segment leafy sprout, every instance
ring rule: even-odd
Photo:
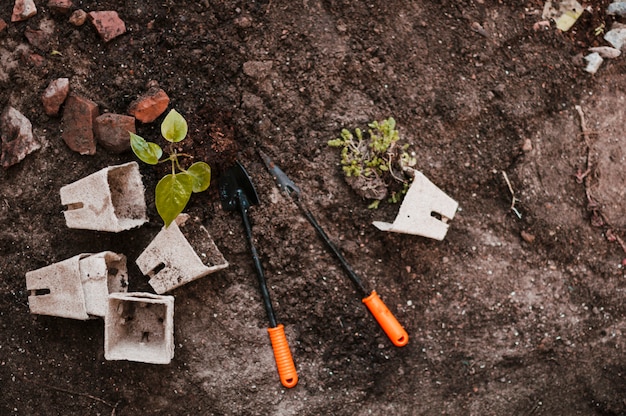
[[[374,121],[368,124],[369,129],[365,132],[356,127],[353,133],[347,129],[342,129],[340,137],[327,142],[329,146],[341,149],[341,166],[347,181],[353,189],[362,196],[374,201],[368,206],[373,209],[377,208],[381,200],[387,199],[391,203],[396,203],[401,201],[406,193],[410,184],[412,176],[411,172],[416,163],[414,155],[408,151],[408,143],[402,146],[398,144],[400,138],[394,117],[390,117],[382,121]],[[393,185],[400,182],[401,186]]]
[[[188,131],[187,123],[183,116],[175,110],[171,110],[161,124],[161,134],[169,143],[169,156],[162,160],[163,150],[158,144],[147,141],[140,136],[131,132],[130,137],[131,147],[136,156],[145,163],[152,165],[169,161],[171,162],[171,173],[163,177],[157,184],[155,194],[155,204],[158,212],[167,227],[185,208],[192,194],[201,192],[209,188],[211,177],[211,168],[206,162],[196,162],[186,169],[180,165],[179,157],[193,157],[183,153],[178,153],[173,145],[185,139]]]

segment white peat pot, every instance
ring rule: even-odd
[[[195,224],[184,225],[188,218],[187,214],[181,214],[169,226],[162,229],[139,256],[136,260],[137,265],[143,274],[150,277],[149,283],[157,294],[163,294],[192,281],[225,268],[229,265],[215,244],[206,228],[201,225]],[[194,233],[194,241],[198,242],[196,246],[192,246],[186,237],[184,233]]]
[[[108,251],[95,254],[84,253],[54,264],[26,273],[26,286],[30,294],[28,298],[31,313],[84,320],[96,317],[105,317],[108,305],[108,297],[110,293],[127,291],[128,283],[128,276],[126,266],[126,256]]]
[[[124,360],[156,364],[169,364],[174,356],[174,297],[137,292],[135,293],[112,293],[108,299],[108,309],[105,319],[104,353],[106,360]]]
[[[458,208],[458,203],[446,194],[419,171],[414,171],[415,175],[412,183],[403,200],[396,218],[393,223],[389,223],[377,221],[373,222],[374,226],[383,231],[402,233],[422,236],[442,241],[444,239],[449,227],[447,221],[453,218]]]
[[[60,189],[61,203],[68,207],[64,214],[68,228],[115,232],[119,232],[140,226],[147,221],[143,182],[136,161],[116,166],[110,166],[65,186]]]

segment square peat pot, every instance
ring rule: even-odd
[[[158,294],[162,294],[197,279],[227,267],[228,263],[218,249],[205,227],[190,220],[187,215],[182,214],[168,226],[161,230],[137,259],[136,263],[143,274],[150,277],[149,283]],[[186,235],[194,242],[194,246],[190,243]]]
[[[108,309],[105,319],[105,342],[104,351],[106,360],[124,360],[156,364],[169,364],[174,355],[174,297],[137,292],[138,293],[115,293],[110,295],[108,301]]]
[[[147,221],[143,182],[136,161],[116,166],[110,166],[65,186],[60,189],[61,203],[68,207],[64,214],[68,228],[115,232],[119,232],[140,226]]]
[[[28,298],[30,311],[34,314],[48,315],[83,320],[98,317],[104,317],[108,306],[108,297],[110,293],[127,291],[128,283],[128,274],[126,268],[126,259],[124,255],[108,251],[95,254],[84,253],[51,265],[26,273],[26,287],[30,294]]]

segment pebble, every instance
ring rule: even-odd
[[[41,51],[47,51],[49,48],[49,36],[42,30],[36,30],[29,28],[25,28],[24,35],[30,44]]]
[[[63,14],[67,14],[72,9],[73,5],[71,0],[49,0],[47,6],[53,11],[57,13]]]
[[[45,113],[50,116],[58,115],[61,106],[66,99],[69,92],[69,78],[58,78],[51,82],[42,95],[42,101]]]
[[[2,19],[0,19],[0,32],[4,31],[6,29],[7,25],[7,23]]]
[[[234,21],[235,25],[240,28],[250,28],[252,25],[252,20],[250,17],[246,16],[241,16],[234,19]]]
[[[144,123],[150,123],[160,116],[166,110],[170,100],[165,91],[160,88],[153,87],[146,93],[142,95],[136,100],[131,103],[129,107],[128,113],[133,116],[138,120]]]
[[[74,94],[70,94],[66,101],[63,116],[63,129],[62,138],[70,149],[83,155],[94,155],[96,151],[96,142],[93,130],[93,123],[99,112],[98,105],[94,102],[84,97]]]
[[[536,239],[535,235],[532,234],[524,230],[521,231],[521,236],[523,239],[525,241],[530,244],[532,244],[535,240]]]
[[[34,0],[16,0],[14,6],[11,19],[12,22],[24,21],[33,16],[37,13],[37,9]]]
[[[87,14],[84,10],[80,9],[78,9],[72,13],[69,19],[69,22],[73,25],[78,27],[83,26],[87,19]]]
[[[94,11],[88,13],[87,16],[97,31],[104,42],[108,42],[126,32],[126,27],[124,22],[119,17],[118,13],[114,11]]]
[[[594,52],[584,57],[584,60],[587,61],[587,66],[583,69],[587,72],[591,74],[595,74],[600,67],[603,61],[603,59],[598,52]]]
[[[42,146],[33,134],[31,121],[16,109],[12,107],[8,107],[3,113],[0,119],[0,126],[2,146],[2,153],[0,157],[0,162],[5,169],[20,162],[29,154],[39,149]]]
[[[94,124],[94,133],[97,141],[102,147],[111,152],[117,154],[123,153],[130,150],[130,137],[129,132],[135,133],[135,118],[131,116],[109,113],[105,113],[96,118]]]
[[[533,150],[532,140],[528,138],[526,138],[523,142],[521,150],[525,152],[529,152]]]

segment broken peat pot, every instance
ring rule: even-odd
[[[299,382],[297,373],[282,324],[277,324],[262,266],[253,240],[250,222],[248,216],[248,208],[259,203],[258,195],[248,174],[243,166],[238,162],[220,177],[219,184],[219,191],[222,207],[226,211],[232,211],[239,210],[242,217],[247,238],[256,270],[260,290],[269,322],[268,334],[270,338],[281,383],[288,388],[292,388]]]
[[[374,226],[383,231],[402,233],[421,236],[442,241],[446,236],[449,226],[447,222],[454,217],[458,207],[458,203],[446,194],[419,171],[414,171],[414,179],[402,202],[397,216],[393,223],[389,223],[378,221],[373,222]]]
[[[362,296],[365,296],[362,300],[379,324],[393,344],[398,347],[405,346],[408,342],[409,338],[408,334],[393,314],[384,303],[375,290],[369,291],[361,279],[354,271],[350,265],[316,220],[308,208],[305,207],[301,199],[301,191],[273,161],[264,152],[258,151],[271,175],[273,176],[278,188],[293,200],[327,246],[337,258],[348,276],[358,289]]]

